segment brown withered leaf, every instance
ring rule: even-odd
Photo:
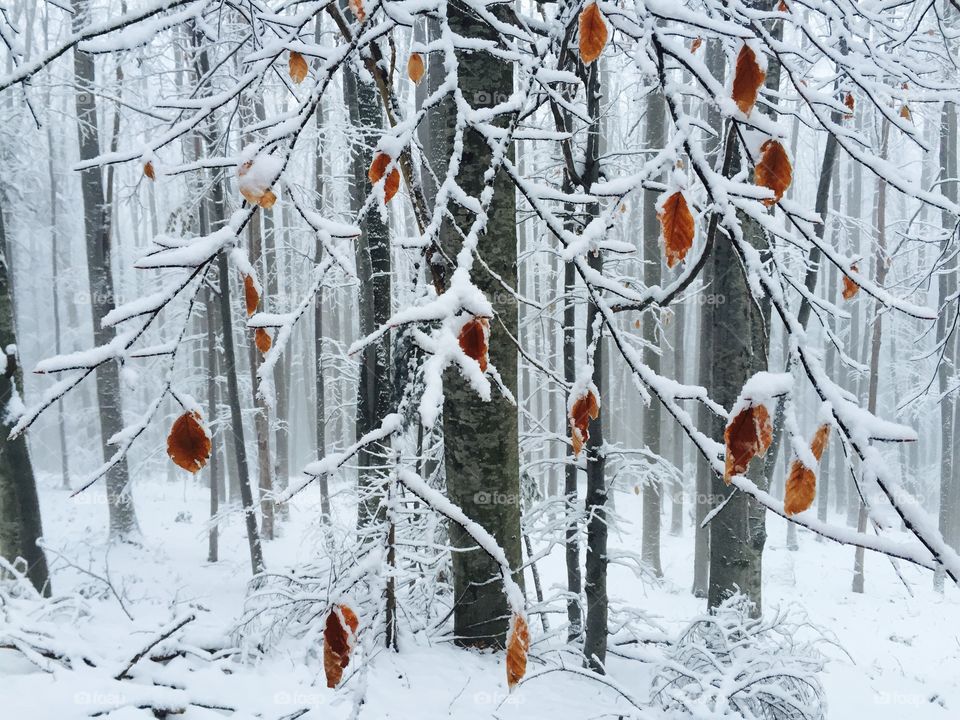
[[[523,616],[515,613],[512,618],[507,645],[506,667],[508,688],[512,689],[525,675],[528,654],[530,642],[528,626]]]
[[[908,121],[912,119],[912,115],[908,105],[904,104],[901,108],[900,113],[899,112],[901,118],[908,120]]]
[[[463,326],[458,337],[459,345],[465,354],[479,363],[482,372],[486,372],[488,363],[488,353],[489,319],[485,317],[475,317]]]
[[[698,37],[693,40],[691,44],[690,51],[692,54],[697,52],[697,50],[701,47],[703,40],[701,37]]]
[[[789,8],[784,0],[780,0],[776,9],[780,12],[789,12]]]
[[[152,162],[150,160],[144,164],[143,168],[143,172],[145,176],[151,180],[155,180],[155,170]]]
[[[324,630],[324,668],[328,688],[333,688],[339,683],[344,669],[348,666],[354,642],[354,638],[359,623],[356,615],[347,605],[334,605],[326,619]]]
[[[786,151],[780,142],[773,140],[767,140],[760,148],[760,159],[755,168],[754,180],[757,185],[768,188],[774,193],[774,197],[762,201],[765,206],[769,207],[780,201],[792,182],[792,166]]]
[[[588,390],[576,400],[570,409],[569,420],[571,428],[571,438],[575,457],[577,456],[590,437],[588,428],[590,420],[596,420],[599,416],[599,404],[592,390]]]
[[[173,423],[167,439],[167,453],[174,463],[189,472],[196,473],[204,467],[211,454],[211,439],[202,424],[202,419],[198,412],[192,411],[183,414]]]
[[[658,215],[668,268],[672,268],[677,262],[683,261],[693,242],[694,236],[694,220],[685,197],[681,191],[676,191],[664,201]]]
[[[787,515],[791,516],[804,511],[811,507],[816,495],[816,474],[814,469],[807,467],[796,457],[792,462],[785,487],[784,510]],[[831,429],[830,424],[824,424],[818,427],[811,442],[811,451],[818,462],[822,459],[823,453],[828,443]]]
[[[272,208],[277,199],[276,195],[268,188],[264,189],[255,185],[251,185],[245,186],[245,182],[240,182],[240,193],[249,203],[257,205],[264,209],[268,209]],[[247,161],[238,167],[238,178],[244,178],[253,166],[253,161]]]
[[[725,448],[725,463],[724,482],[729,485],[732,476],[743,474],[754,457],[764,455],[772,440],[772,425],[767,408],[763,404],[745,407],[726,426],[724,434]]]
[[[786,515],[791,516],[804,511],[811,507],[816,495],[816,475],[814,471],[807,467],[798,459],[793,459],[785,487],[784,510]]]
[[[855,296],[860,290],[860,286],[853,280],[845,274],[842,279],[842,296],[845,300],[849,300]],[[860,271],[856,263],[855,263],[850,266],[850,270],[855,271]]]
[[[349,0],[349,5],[350,9],[359,22],[363,23],[366,18],[366,12],[363,4],[363,0]]]
[[[419,85],[425,73],[425,64],[421,54],[415,52],[410,54],[407,64],[407,73],[409,78],[415,85]]]
[[[256,282],[251,275],[244,274],[244,296],[246,313],[248,317],[252,316],[256,310],[259,304],[260,298]]]
[[[579,51],[582,62],[587,66],[599,58],[608,40],[608,30],[602,14],[595,2],[587,6],[581,13],[578,20],[579,30]]]
[[[289,55],[288,65],[289,75],[291,79],[294,83],[299,84],[307,77],[308,71],[308,65],[301,53],[292,50]]]
[[[377,153],[373,160],[368,173],[368,177],[370,181],[374,185],[382,179],[391,161],[391,157],[384,153]],[[398,190],[400,182],[400,172],[395,168],[391,170],[384,183],[384,202],[388,204]]]
[[[264,328],[258,327],[255,332],[255,345],[261,353],[265,355],[272,348],[272,339],[268,331]]]
[[[822,424],[817,429],[811,442],[811,451],[815,458],[820,461],[829,441],[831,426],[828,424]]]
[[[855,100],[852,94],[848,92],[845,97],[844,102],[845,107],[850,111],[845,115],[845,119],[852,119],[855,107]]]
[[[760,88],[763,84],[766,76],[765,72],[760,67],[753,49],[744,43],[737,58],[733,83],[732,96],[738,107],[745,115],[749,115],[755,104]]]

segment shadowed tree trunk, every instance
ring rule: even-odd
[[[380,203],[376,203],[360,222],[361,234],[354,243],[358,284],[358,300],[359,336],[364,337],[387,322],[391,311],[391,264],[389,230],[380,215]],[[373,158],[373,148],[382,133],[384,123],[381,100],[374,85],[364,81],[351,69],[344,69],[344,94],[353,127],[361,133],[362,142],[352,148],[350,208],[356,213],[373,190],[367,175]],[[383,417],[390,412],[390,377],[391,333],[367,346],[359,355],[359,374],[355,437],[359,438],[380,426]],[[370,444],[357,454],[359,503],[358,527],[362,529],[372,522],[385,520],[385,507],[382,487],[389,445],[388,441]]]
[[[663,576],[660,554],[661,516],[663,481],[651,477],[644,483],[642,493],[642,559],[657,577]],[[646,287],[658,286],[661,281],[661,268],[660,227],[656,206],[659,192],[645,189],[643,207],[643,279]],[[665,105],[662,93],[652,92],[647,96],[646,111],[646,147],[652,150],[664,147],[666,142]],[[642,429],[644,443],[649,450],[657,455],[661,455],[661,407],[659,402],[651,402],[646,409]],[[642,314],[642,336],[650,348],[659,347],[656,310],[650,309]],[[661,374],[661,356],[652,348],[643,360],[654,373]]]
[[[518,411],[494,386],[489,403],[482,400],[455,368],[445,372],[443,419],[445,469],[449,498],[463,509],[467,516],[490,532],[502,548],[511,567],[520,569],[521,559]],[[497,564],[456,524],[450,528],[451,545],[459,549],[453,553],[454,629],[459,644],[477,646],[504,645],[510,617]],[[478,252],[489,267],[509,288],[517,285],[517,230],[515,190],[503,172],[495,179],[485,232],[479,238]],[[491,302],[496,316],[491,321],[489,360],[497,369],[505,386],[515,397],[517,392],[518,355],[516,348],[500,328],[500,322],[515,338],[518,334],[518,315],[516,303],[484,268],[475,268],[472,280]],[[467,102],[476,107],[497,104],[513,92],[513,66],[482,52],[460,52],[460,87]],[[468,194],[479,196],[492,153],[484,138],[472,130],[466,130],[458,182]],[[492,38],[489,27],[453,4],[448,6],[450,28],[465,37]],[[438,122],[433,134],[441,158],[448,158],[452,143],[451,109],[448,105],[434,117]],[[461,241],[455,228],[446,225],[442,232],[443,248],[450,257],[455,256]],[[455,222],[463,231],[469,228],[474,216],[460,206],[452,207]],[[522,572],[515,573],[516,582],[522,583]],[[504,502],[489,502],[490,498],[504,498]]]
[[[0,411],[3,417],[3,426],[0,430],[0,556],[12,563],[21,557],[26,563],[26,576],[37,590],[46,596],[50,596],[49,575],[45,554],[37,544],[43,533],[37,489],[25,432],[14,439],[8,439],[9,428],[17,419],[16,409],[20,404],[20,389],[22,385],[22,373],[18,360],[13,289],[4,219],[4,210],[8,203],[5,195],[0,197],[0,303],[0,345],[4,367],[0,379]]]
[[[102,171],[98,166],[81,171],[85,242],[94,343],[98,346],[106,345],[113,339],[114,329],[102,326],[102,319],[116,306],[111,262],[110,209],[105,198]],[[91,89],[96,86],[95,56],[74,49],[75,100],[80,160],[90,160],[100,155],[99,132],[95,97]],[[127,460],[125,456],[106,473],[106,483],[111,539],[126,540],[140,535],[130,487]],[[112,361],[102,364],[96,374],[96,381],[103,460],[107,461],[115,452],[108,444],[108,440],[123,429],[123,423],[118,364]],[[76,32],[88,24],[88,0],[73,0],[73,27]]]

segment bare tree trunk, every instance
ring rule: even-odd
[[[518,410],[494,388],[489,402],[482,401],[456,368],[445,373],[443,419],[444,455],[448,495],[468,516],[491,533],[503,550],[510,566],[517,569],[515,581],[523,583],[520,523],[520,496]],[[510,615],[497,566],[458,525],[450,528],[451,544],[457,549],[453,554],[454,603],[454,632],[460,644],[472,646],[499,646],[505,643]],[[486,228],[478,243],[485,262],[510,288],[517,285],[517,224],[515,188],[503,172],[495,179]],[[516,348],[499,330],[501,322],[515,338],[518,332],[518,310],[515,302],[503,292],[500,283],[481,268],[476,270],[472,280],[491,302],[496,316],[491,322],[490,360],[499,372],[504,386],[516,397],[518,377],[518,356]],[[458,52],[460,89],[473,106],[492,105],[513,93],[513,66],[484,52]],[[466,130],[458,183],[469,194],[479,196],[492,155],[486,140],[473,130]],[[453,3],[448,8],[450,28],[465,37],[492,38],[489,27]],[[441,121],[433,135],[446,157],[451,147],[452,126]],[[461,242],[455,228],[446,225],[442,233],[444,251],[454,257]],[[461,230],[469,227],[474,215],[458,206],[452,212]],[[514,501],[503,504],[486,502],[486,497],[510,497]]]
[[[598,673],[605,673],[608,632],[607,553],[608,526],[607,515],[608,491],[603,450],[604,436],[604,411],[589,424],[589,437],[586,448],[587,482],[585,504],[587,519],[587,549],[585,573],[585,585],[587,609],[583,650],[587,667]],[[582,186],[589,189],[600,176],[599,157],[600,88],[597,63],[586,67],[585,88],[587,113],[591,121],[585,147]],[[599,311],[594,301],[587,305],[587,347],[595,343],[592,380],[601,398],[605,397],[605,384],[604,349],[602,339],[602,326],[598,324]],[[592,253],[588,260],[590,268],[602,273],[603,261],[601,253]],[[598,210],[597,205],[590,205],[590,212],[595,216]]]
[[[642,559],[657,577],[663,576],[660,554],[660,541],[663,483],[651,477],[644,483],[642,493]],[[645,190],[643,208],[643,282],[648,288],[661,283],[661,252],[659,239],[660,229],[656,206],[658,193],[653,190]],[[650,150],[662,148],[666,145],[665,104],[662,93],[652,92],[647,96],[646,111],[646,145]],[[659,456],[661,452],[661,407],[659,402],[651,402],[646,410],[642,429],[644,445],[652,452]],[[650,347],[657,347],[657,320],[652,309],[642,313],[642,337]],[[655,351],[650,351],[644,361],[647,366],[658,375],[661,371],[661,358]]]
[[[110,212],[105,196],[101,168],[95,167],[81,171],[81,182],[84,212],[85,241],[94,342],[97,346],[105,345],[113,339],[114,329],[103,326],[102,319],[116,306],[111,261]],[[95,56],[74,49],[75,102],[77,115],[80,160],[91,160],[100,154],[97,112],[93,91],[96,86]],[[111,539],[128,540],[140,535],[130,487],[127,461],[125,456],[106,473],[106,481]],[[108,460],[114,453],[107,441],[123,429],[122,409],[118,366],[116,362],[103,363],[97,372],[97,392],[103,460]],[[74,12],[73,27],[76,32],[87,24],[88,0],[72,0]]]
[[[957,281],[955,272],[940,272],[938,279],[939,302],[943,308],[938,316],[936,328],[937,346],[944,346],[944,357],[938,368],[938,388],[940,396],[940,501],[938,519],[939,529],[945,540],[957,548],[954,526],[960,513],[956,496],[960,486],[958,475],[960,469],[955,442],[956,406],[956,391],[950,391],[952,369],[956,371],[956,339],[948,337],[952,326],[951,307],[955,313],[956,303],[943,304],[956,293]],[[943,193],[955,203],[959,194],[956,180],[958,169],[957,111],[955,103],[945,102],[942,110],[940,136],[940,162],[943,176],[951,181],[943,185]],[[956,219],[944,210],[942,217],[944,236],[941,242],[941,257],[951,257],[950,247]],[[944,574],[942,566],[935,571],[934,584],[937,591],[944,592]]]
[[[45,554],[38,545],[43,533],[37,489],[25,432],[14,439],[8,438],[9,426],[15,423],[17,418],[9,416],[9,409],[14,408],[22,386],[22,374],[18,359],[13,284],[4,219],[4,207],[9,204],[5,193],[0,199],[0,313],[0,340],[5,368],[0,378],[0,407],[5,409],[4,427],[0,431],[0,555],[12,563],[21,557],[26,563],[26,575],[36,590],[46,596],[50,595],[49,573]]]
[[[887,183],[878,180],[876,220],[877,242],[874,263],[873,281],[879,288],[884,286],[888,268],[888,260],[886,252],[886,215]],[[879,382],[879,367],[882,342],[882,306],[877,302],[873,322],[870,362],[870,371],[867,406],[868,413],[875,414],[877,410],[877,398]],[[852,592],[863,593],[865,588],[864,548],[858,547],[855,552],[854,575],[852,583]],[[868,517],[867,506],[861,501],[858,519],[858,532],[865,533]],[[885,159],[887,155],[889,132],[889,121],[884,120],[881,143],[881,157]]]

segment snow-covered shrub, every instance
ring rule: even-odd
[[[738,595],[729,599],[713,614],[699,617],[692,621],[678,641],[666,650],[664,661],[655,677],[651,695],[653,703],[675,714],[703,719],[712,718],[743,718],[747,720],[822,720],[825,716],[823,692],[817,677],[824,665],[824,658],[813,644],[799,638],[809,626],[796,620],[788,611],[780,611],[772,619],[752,618],[750,612],[752,606],[745,597]]]

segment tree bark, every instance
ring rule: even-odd
[[[444,455],[448,495],[468,516],[492,534],[505,553],[511,567],[520,568],[521,560],[518,410],[494,388],[489,402],[483,402],[455,368],[445,372],[443,417]],[[458,644],[473,646],[502,646],[505,642],[510,615],[496,563],[457,526],[452,526],[454,598],[454,629]],[[479,251],[489,268],[509,287],[517,286],[517,231],[515,190],[504,172],[495,178],[486,229],[479,239]],[[515,338],[518,333],[517,306],[491,275],[482,269],[471,279],[492,303],[496,316],[491,322],[489,360],[497,369],[506,388],[517,396],[518,353],[514,345],[498,330],[500,321]],[[491,106],[513,93],[513,66],[482,52],[459,52],[460,88],[467,101],[475,106]],[[466,193],[479,196],[492,153],[484,138],[471,129],[466,131],[458,182]],[[489,27],[458,6],[448,5],[450,29],[467,38],[492,38]],[[443,149],[441,157],[447,157],[451,148],[452,125],[441,117],[433,137]],[[443,248],[454,257],[461,241],[454,227],[446,226],[442,231]],[[457,226],[468,229],[474,216],[460,206],[451,207]],[[522,585],[522,572],[515,573],[515,580]],[[446,105],[442,115],[453,111]],[[494,497],[504,502],[489,502]]]
[[[85,245],[94,340],[96,346],[106,345],[113,339],[114,329],[102,326],[102,320],[115,306],[114,286],[111,261],[110,210],[105,197],[101,168],[95,167],[80,171],[84,214]],[[97,111],[93,91],[96,86],[96,73],[93,55],[74,49],[75,100],[80,160],[91,160],[100,154]],[[109,513],[110,537],[115,540],[129,540],[140,536],[130,485],[127,460],[124,456],[105,475]],[[98,369],[96,379],[102,454],[105,462],[112,456],[114,451],[108,444],[108,440],[123,429],[123,422],[118,363],[106,362]],[[88,0],[73,0],[74,17],[73,26],[76,32],[88,23]]]
[[[18,361],[13,280],[9,264],[8,241],[4,219],[4,206],[8,204],[6,197],[0,197],[0,314],[0,347],[5,368],[0,376],[0,405],[4,418],[3,427],[0,431],[0,555],[12,563],[21,558],[26,562],[26,576],[37,591],[46,596],[50,595],[49,573],[45,555],[37,542],[44,536],[35,478],[25,432],[13,440],[8,437],[9,428],[16,420],[11,414],[20,403],[19,390],[22,386],[22,372]]]

